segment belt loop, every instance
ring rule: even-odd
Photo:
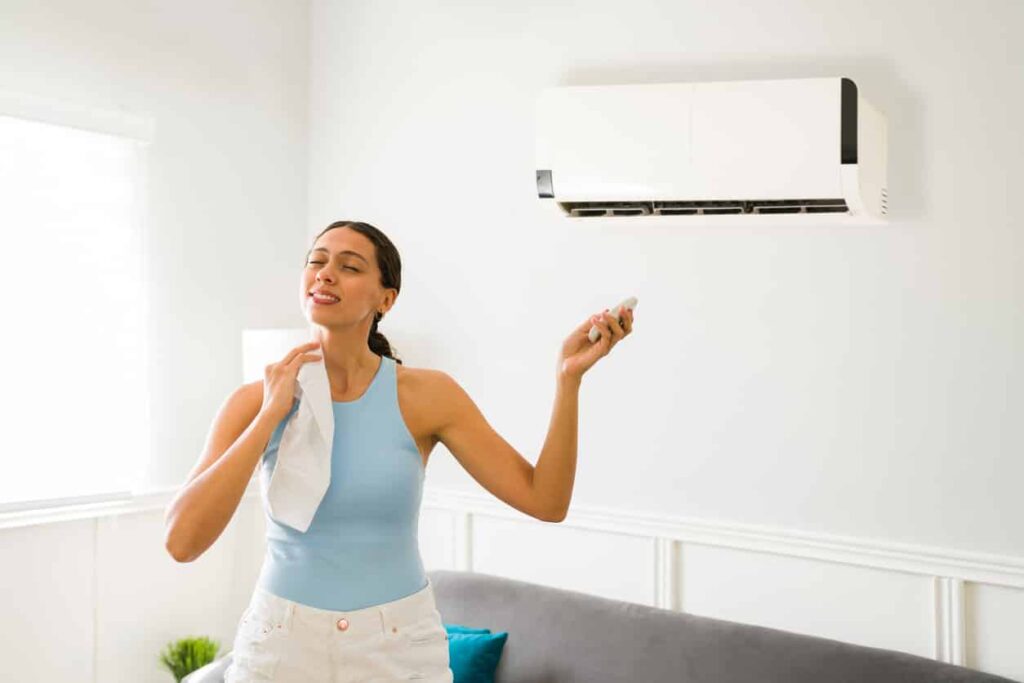
[[[385,617],[385,610],[381,608],[376,610],[378,614],[380,623],[380,631],[382,635],[387,635],[387,621]]]
[[[294,602],[289,601],[287,604],[285,614],[285,621],[286,627],[290,630],[292,627],[293,617],[296,606]]]

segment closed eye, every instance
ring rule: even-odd
[[[318,261],[311,261],[306,264],[309,265],[314,264],[321,265],[325,263],[326,262]],[[344,266],[343,269],[347,269],[351,270],[355,272],[360,272],[359,270],[353,267],[349,266]]]

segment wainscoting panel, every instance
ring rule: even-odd
[[[95,559],[96,547],[95,520],[79,520],[2,529],[0,536],[0,560],[4,579],[0,584],[0,603],[3,607],[4,617],[0,650],[3,662],[3,681],[95,681],[96,659],[95,653],[96,625]]]
[[[156,658],[164,645],[192,633],[224,638],[235,625],[231,620],[232,586],[237,583],[233,533],[226,531],[201,559],[194,563],[179,564],[169,560],[163,544],[165,527],[160,514],[139,513],[97,519],[97,640],[97,681],[131,680],[138,681],[158,681],[162,670]],[[120,654],[127,652],[149,652],[150,657],[125,660]],[[237,514],[243,516],[251,515],[252,506],[242,506]],[[175,591],[161,590],[166,586],[175,586]],[[125,628],[129,624],[140,626],[135,628]]]
[[[463,535],[456,525],[467,522],[467,516],[447,510],[440,510],[423,506],[420,511],[418,532],[420,544],[421,557],[425,567],[432,569],[458,569],[456,559],[458,551],[465,549],[465,543],[460,541]]]
[[[472,549],[472,571],[496,575],[643,604],[653,604],[655,573],[654,539],[620,534],[597,532],[533,520],[519,521],[478,516],[473,518]]]
[[[966,664],[970,666],[1018,680],[1024,681],[1024,591],[1006,587],[975,584],[966,584],[965,592]]]
[[[801,558],[685,543],[682,549],[682,607],[686,612],[872,646],[899,650],[928,657],[933,656],[932,583],[930,577],[837,564]]]

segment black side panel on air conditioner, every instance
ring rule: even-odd
[[[841,78],[841,164],[857,164],[857,108],[858,100],[857,87],[853,81],[847,78]]]
[[[552,181],[552,172],[549,170],[536,170],[536,177],[537,187],[538,193],[538,197],[543,198],[553,198],[554,196]]]

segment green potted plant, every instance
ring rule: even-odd
[[[220,643],[204,636],[183,638],[168,644],[160,655],[160,662],[174,675],[176,683],[180,682],[185,676],[215,660],[220,647]]]

